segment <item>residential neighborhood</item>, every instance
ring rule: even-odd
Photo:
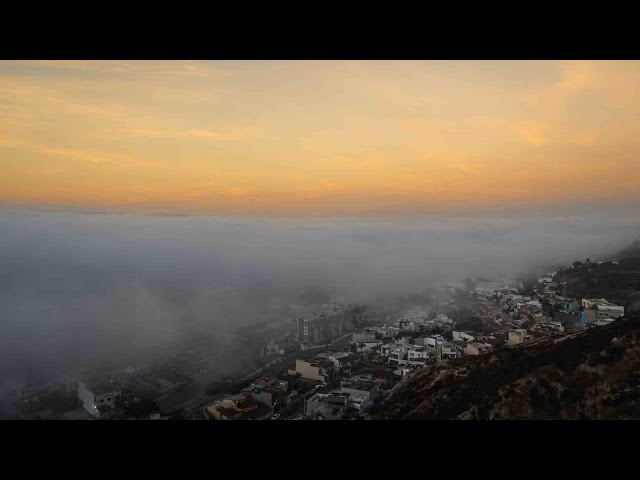
[[[151,370],[135,367],[100,378],[85,377],[70,383],[58,393],[70,406],[66,411],[57,413],[41,404],[39,393],[25,392],[22,407],[25,416],[32,418],[124,419],[257,420],[365,420],[371,407],[380,403],[418,370],[467,357],[478,357],[500,349],[517,348],[543,339],[609,324],[625,314],[625,307],[603,298],[574,298],[562,295],[564,284],[557,280],[558,271],[544,273],[526,289],[521,282],[511,279],[467,279],[463,282],[447,282],[417,302],[409,302],[396,312],[381,315],[366,305],[302,304],[292,306],[293,317],[290,321],[254,328],[251,335],[238,332],[238,342],[255,351],[253,369],[239,377],[207,386],[205,395],[197,380],[204,372],[197,362],[182,361]],[[262,335],[263,342],[256,344],[257,335]]]

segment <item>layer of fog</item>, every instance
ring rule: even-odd
[[[454,280],[472,276],[513,275],[556,263],[598,258],[640,237],[640,215],[603,213],[575,216],[512,216],[499,218],[427,218],[408,220],[317,219],[313,220],[268,220],[222,217],[56,213],[0,208],[0,385],[12,383],[34,375],[42,377],[82,364],[88,358],[111,359],[158,346],[179,345],[181,339],[207,330],[216,338],[235,326],[286,315],[286,308],[308,287],[315,286],[332,290],[340,301],[367,302],[384,295],[420,292],[433,280]]]

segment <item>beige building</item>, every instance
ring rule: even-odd
[[[289,375],[298,375],[303,379],[313,382],[320,383],[326,382],[335,377],[335,368],[334,364],[331,360],[321,357],[316,357],[313,359],[296,359],[295,368],[288,371]]]
[[[516,329],[508,332],[507,344],[510,345],[516,345],[525,343],[529,341],[530,336],[525,329]]]

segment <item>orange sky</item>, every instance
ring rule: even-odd
[[[479,208],[507,204],[549,205],[604,199],[617,201],[638,200],[640,189],[639,161],[640,145],[640,62],[445,61],[33,61],[1,61],[0,66],[0,204],[65,205],[206,213],[367,213],[403,211],[445,211],[465,205]]]

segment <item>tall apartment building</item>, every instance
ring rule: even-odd
[[[365,305],[338,305],[331,304],[327,305],[322,305],[317,311],[310,313],[304,313],[296,318],[297,330],[297,337],[298,341],[310,344],[319,344],[328,342],[359,327],[363,324]]]

